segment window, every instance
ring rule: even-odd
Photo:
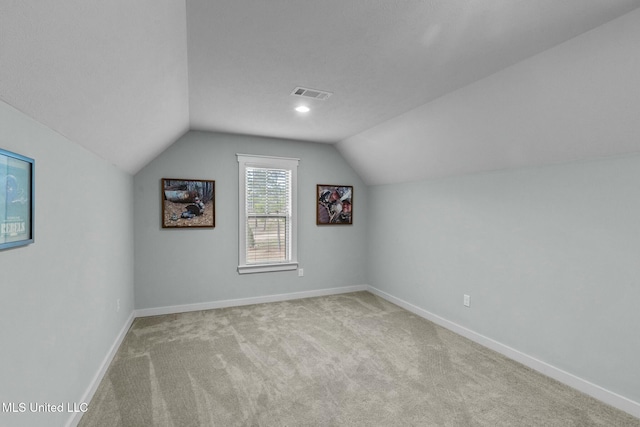
[[[239,171],[239,263],[238,270],[239,274],[289,270],[297,270],[297,247],[296,243],[297,207],[296,195],[297,191],[297,168],[299,159],[246,155],[238,153]]]

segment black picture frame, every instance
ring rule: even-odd
[[[28,245],[34,242],[35,174],[35,160],[31,158],[0,148],[0,250],[3,250]]]
[[[211,228],[215,227],[215,180],[163,178],[161,186],[162,216],[162,228]]]

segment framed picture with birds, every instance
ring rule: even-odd
[[[316,211],[317,225],[349,225],[353,224],[353,186],[343,185],[332,185],[318,184],[316,192]]]
[[[162,178],[162,189],[161,197],[162,205],[162,228],[211,228],[215,227],[215,181],[211,180]]]

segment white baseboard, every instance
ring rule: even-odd
[[[132,324],[135,318],[134,312],[132,312],[117,336],[115,340],[101,364],[97,372],[94,376],[88,388],[78,403],[89,403],[93,397],[97,389],[120,346]],[[83,414],[82,412],[74,412],[66,424],[66,427],[74,427],[78,425]]]
[[[640,418],[640,403],[631,400],[551,365],[521,352],[517,350],[441,317],[371,286],[367,286],[367,290],[376,295],[413,313],[488,348],[575,389],[636,417]]]
[[[135,317],[143,317],[197,311],[240,306],[282,301],[305,298],[323,296],[369,290],[369,285],[356,285],[353,286],[325,289],[289,293],[237,299],[214,301],[203,303],[199,303],[151,308],[139,309],[134,311]]]

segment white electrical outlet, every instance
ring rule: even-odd
[[[120,308],[120,299],[117,299],[116,304],[116,312],[119,312]]]
[[[464,306],[469,307],[470,307],[470,296],[465,294],[463,297],[463,302]]]
[[[299,277],[303,277],[304,275],[304,270],[305,269],[302,268],[298,269],[298,275]]]

